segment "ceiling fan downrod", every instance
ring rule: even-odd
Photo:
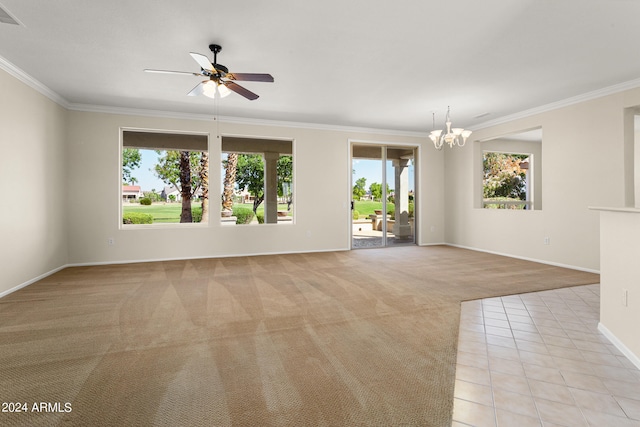
[[[211,44],[210,43],[209,48],[212,52],[214,56],[214,59],[212,64],[217,72],[218,72],[219,77],[225,77],[228,72],[228,68],[221,64],[217,64],[217,53],[221,52],[222,47],[220,45],[216,44]]]

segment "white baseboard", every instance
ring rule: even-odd
[[[12,293],[29,285],[45,278],[69,266],[68,265],[64,265],[59,267],[48,272],[42,274],[28,281],[18,285],[12,288],[2,292],[0,292],[0,298]]]
[[[640,370],[640,358],[627,348],[625,344],[621,341],[605,326],[599,321],[598,330],[623,354]]]
[[[195,256],[179,257],[157,258],[126,260],[116,260],[95,262],[77,263],[68,264],[66,267],[80,267],[104,265],[114,265],[121,264],[142,263],[172,261],[180,261],[196,259],[206,259],[227,258],[242,257],[263,256],[276,255],[299,254],[309,253],[330,252],[338,252],[351,250],[348,248],[338,248],[336,249],[313,250],[292,252],[290,251],[274,252],[258,253],[260,252],[252,253],[228,254]]]
[[[553,262],[545,260],[536,259],[532,258],[519,256],[511,254],[471,247],[460,245],[448,243],[445,245],[449,246],[465,249],[481,252],[502,256],[528,261],[559,267],[580,271],[582,271],[596,274],[600,274],[599,270],[590,269],[571,265]]]

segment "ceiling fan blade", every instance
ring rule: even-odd
[[[164,70],[148,69],[144,69],[145,72],[153,73],[170,74],[176,74],[202,76],[204,75],[200,73],[189,72],[179,71]]]
[[[204,81],[199,83],[186,95],[191,96],[198,96],[204,93],[204,84],[208,81]]]
[[[206,56],[198,53],[190,52],[190,54],[192,57],[199,65],[202,69],[212,72],[212,73],[215,72],[213,66],[209,60]]]
[[[223,82],[222,82],[227,88],[236,93],[250,100],[254,100],[258,98],[259,96],[258,95],[239,85],[231,81],[225,81]]]
[[[244,81],[267,82],[274,82],[274,78],[270,74],[252,73],[229,73],[226,77],[231,80]]]

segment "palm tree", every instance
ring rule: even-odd
[[[182,223],[192,223],[191,199],[192,193],[190,159],[190,152],[186,151],[179,151],[179,170],[180,186],[182,202],[182,207],[180,221]]]
[[[208,217],[209,201],[208,197],[209,173],[209,159],[208,152],[202,152],[201,158],[200,177],[200,184],[202,191],[202,214],[201,223],[208,223]]]
[[[233,205],[233,197],[235,185],[237,168],[238,157],[238,153],[228,153],[228,155],[225,166],[225,174],[224,183],[223,194],[222,211],[232,211]]]

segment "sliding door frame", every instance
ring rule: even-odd
[[[414,221],[413,244],[418,246],[419,212],[419,178],[420,174],[419,167],[420,150],[421,146],[419,144],[355,139],[349,139],[348,148],[349,169],[348,206],[351,206],[354,181],[353,170],[352,172],[354,158],[353,153],[354,146],[366,146],[377,147],[381,150],[382,180],[383,218],[386,218],[387,212],[387,170],[387,154],[388,148],[402,148],[413,149],[414,177]],[[348,221],[348,236],[350,249],[356,249],[353,244],[353,209],[348,209],[349,220]],[[387,221],[382,220],[382,246],[378,247],[387,247]]]

